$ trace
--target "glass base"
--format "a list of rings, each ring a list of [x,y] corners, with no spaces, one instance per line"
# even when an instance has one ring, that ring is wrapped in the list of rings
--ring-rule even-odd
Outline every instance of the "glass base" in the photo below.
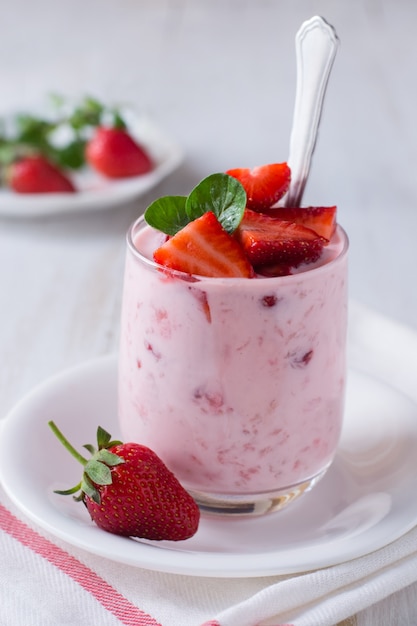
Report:
[[[237,516],[258,516],[263,515],[281,510],[297,499],[303,494],[311,490],[321,479],[327,471],[327,466],[323,471],[307,481],[279,490],[272,492],[265,492],[253,494],[242,494],[236,495],[207,493],[188,489],[190,495],[194,498],[202,512],[216,515]]]

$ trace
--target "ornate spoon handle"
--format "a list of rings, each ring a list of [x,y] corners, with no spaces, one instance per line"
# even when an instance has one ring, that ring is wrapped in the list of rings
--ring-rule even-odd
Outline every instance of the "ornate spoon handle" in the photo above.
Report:
[[[336,32],[323,18],[316,16],[303,23],[296,36],[297,77],[295,107],[290,142],[290,152],[288,161],[292,174],[290,187],[284,199],[284,205],[289,206],[300,206],[304,190],[309,173],[312,155],[314,151],[321,114],[324,97],[329,77],[339,42]]]

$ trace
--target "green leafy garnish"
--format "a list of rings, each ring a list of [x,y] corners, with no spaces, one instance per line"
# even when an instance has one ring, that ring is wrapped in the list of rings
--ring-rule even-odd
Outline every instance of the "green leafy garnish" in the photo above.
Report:
[[[173,235],[184,227],[190,221],[186,211],[186,202],[187,198],[183,196],[167,196],[155,200],[147,209],[145,213],[145,218],[148,223],[163,232],[169,235]]]
[[[242,219],[246,204],[246,193],[240,182],[233,177],[223,173],[216,173],[205,178],[192,190],[188,197],[182,196],[165,196],[154,201],[146,210],[144,216],[147,223],[151,226],[171,236],[175,234],[190,222],[200,217],[207,212],[213,212],[225,230],[230,234],[234,232]]]

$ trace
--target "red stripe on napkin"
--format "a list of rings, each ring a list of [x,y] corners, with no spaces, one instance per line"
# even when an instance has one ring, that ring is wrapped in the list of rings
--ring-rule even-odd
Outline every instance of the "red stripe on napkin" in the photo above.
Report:
[[[221,626],[220,622],[219,622],[216,620],[211,620],[208,622],[203,622],[205,623],[200,625],[202,626]],[[294,626],[294,624],[277,624],[274,626]]]
[[[140,610],[92,570],[72,556],[39,534],[17,518],[0,503],[0,528],[22,544],[48,561],[70,577],[88,592],[122,623],[126,626],[162,626],[154,618]]]

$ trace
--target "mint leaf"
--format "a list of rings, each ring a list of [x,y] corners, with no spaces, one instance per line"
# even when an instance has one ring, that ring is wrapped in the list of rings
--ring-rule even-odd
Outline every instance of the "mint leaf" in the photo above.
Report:
[[[187,215],[185,207],[187,198],[183,196],[165,196],[154,201],[145,211],[144,216],[147,223],[151,226],[169,235],[174,235],[185,226],[190,220]]]
[[[210,175],[200,182],[191,192],[187,199],[186,206],[186,211],[190,222],[209,211],[213,212],[225,230],[229,233],[233,233],[238,226],[242,218],[246,205],[246,193],[240,182],[227,174],[220,173]]]
[[[169,235],[174,235],[188,224],[208,212],[213,212],[225,230],[229,233],[233,233],[241,222],[246,205],[246,192],[238,180],[226,174],[220,173],[210,175],[200,182],[191,192],[188,197],[178,196],[166,196],[156,200],[146,209],[144,216],[147,223],[151,226]]]

